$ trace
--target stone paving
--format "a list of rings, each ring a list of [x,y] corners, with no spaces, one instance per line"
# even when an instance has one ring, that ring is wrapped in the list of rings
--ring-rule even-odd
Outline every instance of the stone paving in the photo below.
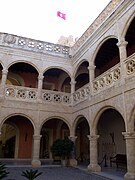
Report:
[[[40,172],[44,172],[40,176],[35,179],[38,180],[109,180],[109,178],[106,178],[98,175],[92,174],[86,171],[78,169],[79,168],[65,167],[41,167],[37,169]],[[22,176],[21,175],[22,171],[33,169],[30,167],[15,167],[11,166],[13,167],[7,167],[7,171],[11,173],[9,175],[6,179],[5,177],[5,180],[25,180],[26,178]]]

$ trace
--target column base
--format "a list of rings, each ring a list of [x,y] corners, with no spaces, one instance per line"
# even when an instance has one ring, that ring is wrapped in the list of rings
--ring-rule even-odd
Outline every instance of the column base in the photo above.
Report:
[[[73,167],[76,166],[77,166],[77,160],[75,159],[69,159],[69,165]]]
[[[31,163],[32,167],[35,168],[42,166],[41,165],[41,161],[39,160],[32,160]]]
[[[135,180],[135,174],[131,173],[129,173],[127,172],[124,177],[124,180]]]
[[[94,172],[101,172],[101,167],[97,164],[89,164],[87,168],[89,170],[87,171]]]

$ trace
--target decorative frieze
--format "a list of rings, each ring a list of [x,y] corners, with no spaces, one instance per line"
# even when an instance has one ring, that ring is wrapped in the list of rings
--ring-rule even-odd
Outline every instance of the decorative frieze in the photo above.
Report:
[[[118,65],[114,67],[111,69],[110,69],[100,76],[96,78],[93,82],[93,88],[94,92],[98,92],[96,91],[100,90],[105,87],[110,85],[114,82],[118,80],[120,77],[120,66],[118,63]]]
[[[73,98],[74,102],[79,102],[86,99],[87,98],[88,98],[89,93],[90,95],[90,84],[89,83],[87,84],[81,88],[74,92],[76,93],[73,94]]]
[[[59,92],[51,91],[43,90],[42,97],[43,101],[47,102],[60,103],[68,104],[68,106],[71,102],[71,97],[70,93]]]
[[[32,39],[27,38],[14,35],[10,34],[3,33],[3,35],[1,32],[1,38],[0,43],[1,45],[5,45],[10,47],[19,48],[32,51],[45,53],[46,54],[54,54],[52,55],[57,54],[59,56],[69,57],[69,53],[70,47],[57,44],[50,43],[48,42],[40,41]]]
[[[114,10],[120,3],[123,0],[112,0],[100,14],[95,20],[84,33],[78,40],[72,48],[74,52],[77,51],[77,50],[88,38],[97,28],[97,27],[103,23],[104,20],[105,22],[105,20]]]

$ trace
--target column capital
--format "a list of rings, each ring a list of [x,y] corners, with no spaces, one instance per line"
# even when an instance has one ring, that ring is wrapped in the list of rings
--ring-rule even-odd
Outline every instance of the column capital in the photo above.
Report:
[[[33,139],[36,140],[40,140],[42,136],[43,135],[33,135]]]
[[[128,42],[123,39],[124,40],[119,41],[117,44],[118,47],[124,46],[125,48],[127,46]]]
[[[122,132],[122,136],[123,135],[125,139],[135,139],[135,132]]]
[[[69,136],[69,139],[74,142],[75,142],[75,141],[77,138],[77,136]]]
[[[89,65],[88,68],[88,70],[95,70],[96,66],[94,65]]]
[[[8,71],[7,69],[3,69],[2,71],[2,75],[3,74],[7,75]]]
[[[44,76],[41,74],[38,75],[38,80],[43,80]]]
[[[71,79],[70,83],[71,85],[75,85],[76,83],[76,81]]]
[[[88,137],[90,141],[96,141],[99,137],[99,135],[87,135],[87,137]]]

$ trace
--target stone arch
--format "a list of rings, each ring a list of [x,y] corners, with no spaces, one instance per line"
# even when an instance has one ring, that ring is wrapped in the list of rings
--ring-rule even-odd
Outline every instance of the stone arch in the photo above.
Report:
[[[31,123],[35,132],[36,128],[36,126],[32,118],[29,116],[25,114],[21,113],[13,113],[11,114],[7,115],[9,116],[4,117],[2,121],[1,120],[0,128],[0,130],[2,126],[7,119],[14,116],[22,116],[28,119]]]
[[[125,119],[124,119],[122,114],[121,114],[119,110],[116,110],[118,109],[112,106],[108,106],[110,105],[103,107],[99,110],[95,116],[95,117],[91,125],[91,129],[89,130],[91,130],[91,134],[96,134],[97,133],[96,130],[97,125],[100,117],[105,110],[109,109],[113,109],[117,111],[122,117],[124,121],[125,124]],[[125,126],[126,128],[126,123]]]
[[[46,68],[43,72],[43,74],[47,71],[51,69],[59,69],[64,71],[65,72],[71,77],[71,74],[66,68],[58,66],[50,66]]]
[[[44,159],[52,158],[51,148],[50,148],[55,140],[59,139],[63,139],[69,137],[70,135],[70,130],[69,123],[67,123],[67,122],[64,118],[56,116],[51,116],[53,117],[46,118],[46,120],[42,122],[40,129],[40,134],[42,135],[40,143],[40,158],[46,158]]]
[[[100,164],[102,163],[104,158],[106,157],[107,162],[106,166],[109,162],[110,164],[110,157],[114,156],[117,154],[126,154],[126,145],[125,140],[122,134],[122,132],[125,132],[125,123],[123,118],[121,114],[114,108],[110,108],[112,107],[103,110],[99,118],[96,127],[96,134],[99,135],[98,144],[98,160]]]
[[[12,76],[9,75],[13,72],[15,74],[21,76],[25,83],[25,86],[28,87],[33,88],[31,87],[36,88],[37,88],[38,83],[38,79],[39,73],[33,64],[27,61],[28,62],[20,61],[13,62],[15,63],[12,62],[10,65],[12,66],[9,66],[8,71],[7,78],[11,83],[12,84],[16,86],[24,85],[24,82],[22,85],[18,78],[18,76],[16,76],[16,79],[14,75],[14,79]]]
[[[68,121],[68,119],[67,121],[64,117],[58,116],[51,116],[47,117],[45,120],[44,119],[40,125],[39,130],[40,132],[41,130],[43,125],[48,121],[52,119],[56,119],[54,118],[62,120],[65,124],[66,123],[70,131],[71,131],[71,126]]]
[[[133,11],[132,15],[130,15],[128,19],[125,23],[125,25],[121,34],[121,37],[125,38],[127,32],[130,25],[135,17],[135,13]]]
[[[5,144],[3,151],[0,152],[3,152],[3,157],[6,158],[17,158],[24,159],[30,158],[32,157],[33,139],[34,132],[34,128],[33,124],[31,120],[27,115],[23,115],[19,113],[14,113],[16,114],[11,114],[5,117],[1,125],[1,129],[2,133],[1,137],[2,145]],[[23,146],[26,146],[26,149],[23,149]],[[15,125],[18,128],[14,129],[14,127]],[[14,123],[14,126],[13,125]]]
[[[118,41],[118,39],[116,38],[108,38],[108,40],[107,38],[105,42],[104,40],[104,42],[100,47],[100,48],[97,53],[94,61],[95,69],[95,78],[103,73],[114,66],[120,62],[119,49],[117,45]]]
[[[52,66],[47,69],[46,70],[43,75],[44,79],[43,77],[43,84],[42,88],[47,90],[51,90],[65,92],[70,92],[71,90],[71,86],[70,81],[71,83],[71,78],[69,72],[70,71],[68,71],[63,68],[62,68],[55,66],[57,67]],[[68,81],[65,81],[66,78],[68,78]],[[65,82],[64,83],[64,84],[61,83]]]
[[[86,116],[84,115],[78,115],[75,119],[72,125],[72,132],[74,136],[75,134],[75,130],[79,119],[83,117],[87,120],[89,127],[90,130],[90,126],[89,121],[88,121]]]
[[[88,63],[90,62],[86,59],[82,59],[76,66],[74,69],[73,73],[73,77],[75,77],[78,69],[81,64],[85,62],[89,62]]]
[[[7,69],[8,69],[13,65],[17,64],[18,63],[22,63],[31,65],[32,67],[36,69],[37,73],[39,74],[40,71],[37,66],[33,63],[29,61],[23,60],[18,60],[14,61],[12,63],[8,64]]]
[[[95,60],[96,57],[98,52],[104,43],[108,40],[112,38],[118,39],[118,37],[113,35],[111,35],[106,37],[101,41],[99,42],[95,48],[95,52],[94,50],[91,60],[91,61],[94,66],[95,64],[94,65]]]

